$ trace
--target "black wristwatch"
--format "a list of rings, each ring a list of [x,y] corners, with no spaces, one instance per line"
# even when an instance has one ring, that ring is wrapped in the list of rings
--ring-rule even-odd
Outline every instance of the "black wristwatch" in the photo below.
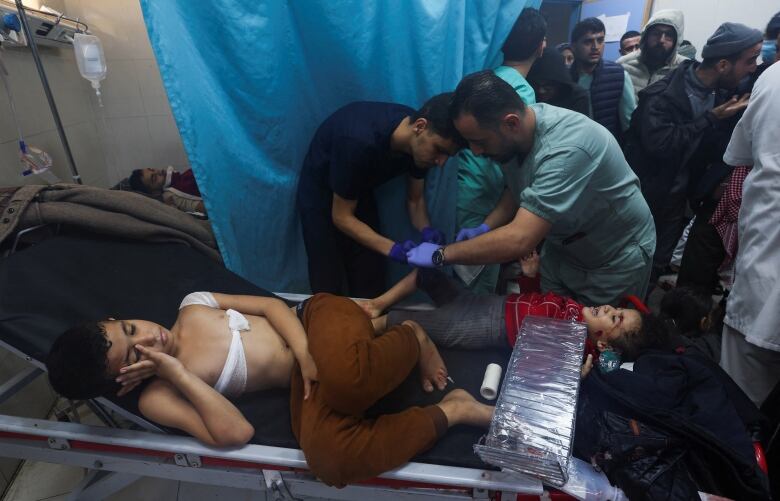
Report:
[[[442,267],[445,263],[444,251],[444,247],[440,247],[434,251],[431,258],[432,260],[432,264],[436,267]]]

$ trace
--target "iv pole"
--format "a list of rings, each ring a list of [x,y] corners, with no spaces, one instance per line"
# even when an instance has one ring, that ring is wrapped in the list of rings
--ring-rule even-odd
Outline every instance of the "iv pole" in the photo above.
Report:
[[[37,68],[55,123],[61,142],[63,146],[70,169],[73,180],[78,184],[82,184],[64,129],[58,112],[38,50],[34,37],[34,33],[30,29],[24,7],[21,0],[15,0],[16,6]]]

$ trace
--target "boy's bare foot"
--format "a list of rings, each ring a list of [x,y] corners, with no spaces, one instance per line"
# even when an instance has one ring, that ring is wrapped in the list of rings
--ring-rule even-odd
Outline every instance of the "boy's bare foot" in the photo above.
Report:
[[[420,371],[422,387],[427,392],[431,392],[436,388],[442,391],[446,386],[448,373],[445,365],[434,343],[433,343],[420,325],[413,321],[407,320],[402,324],[412,327],[417,337],[420,348],[420,353],[418,361]]]
[[[382,308],[376,304],[374,300],[364,299],[353,299],[361,308],[366,313],[369,318],[373,319],[379,317],[382,313]]]
[[[464,424],[482,427],[489,427],[493,414],[495,408],[479,402],[467,392],[461,389],[455,389],[446,395],[438,405],[447,417],[449,426],[453,426],[459,424]]]

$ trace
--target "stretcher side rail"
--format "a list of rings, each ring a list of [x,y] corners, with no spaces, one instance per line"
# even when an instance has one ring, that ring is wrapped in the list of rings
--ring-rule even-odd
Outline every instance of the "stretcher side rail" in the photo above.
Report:
[[[130,430],[118,429],[19,417],[0,415],[0,455],[15,457],[19,452],[32,459],[61,463],[61,458],[88,468],[99,469],[222,485],[219,473],[234,472],[241,487],[252,484],[254,489],[266,489],[257,481],[256,472],[264,470],[279,470],[303,473],[307,471],[306,461],[301,450],[257,445],[247,445],[239,448],[221,449],[206,446],[193,438]],[[434,486],[444,489],[467,489],[490,490],[540,495],[543,490],[539,480],[517,473],[415,463],[409,463],[378,477],[386,480]],[[189,469],[195,475],[183,474],[175,475],[175,468]],[[157,466],[153,468],[142,467],[153,463]],[[250,481],[247,476],[256,475]]]

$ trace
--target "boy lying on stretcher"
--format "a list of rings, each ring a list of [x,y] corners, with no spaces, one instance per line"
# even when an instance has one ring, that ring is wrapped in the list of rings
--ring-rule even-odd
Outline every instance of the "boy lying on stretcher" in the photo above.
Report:
[[[523,281],[525,285],[534,284],[535,290],[506,296],[494,295],[478,295],[464,288],[443,272],[429,269],[416,269],[382,295],[372,300],[358,302],[368,315],[378,331],[411,320],[419,324],[438,346],[474,349],[487,348],[505,348],[514,346],[517,332],[525,316],[532,315],[584,322],[588,327],[587,353],[583,374],[587,374],[594,357],[604,350],[612,350],[618,353],[623,361],[632,361],[643,349],[667,347],[669,333],[667,323],[652,314],[642,314],[638,310],[618,308],[608,305],[586,307],[569,298],[549,292],[545,294],[538,293],[539,279]],[[419,289],[427,293],[436,305],[437,309],[419,311],[390,308],[396,303]],[[520,261],[525,277],[537,278],[540,257],[535,253]]]
[[[46,363],[53,388],[67,398],[84,399],[115,391],[121,383],[120,394],[127,393],[146,378],[156,377],[140,394],[139,407],[144,416],[160,424],[183,430],[206,443],[219,446],[242,445],[251,439],[255,430],[227,397],[264,389],[290,386],[291,427],[313,473],[327,484],[341,486],[378,475],[404,463],[436,442],[451,425],[464,424],[488,427],[494,408],[480,403],[463,390],[452,390],[436,405],[409,408],[402,412],[369,419],[362,417],[365,410],[404,381],[415,366],[419,365],[423,388],[428,392],[446,387],[447,370],[434,345],[420,326],[411,320],[389,328],[377,337],[370,321],[352,300],[320,293],[298,306],[298,315],[277,298],[197,292],[184,297],[176,323],[169,330],[153,322],[141,320],[111,320],[89,323],[70,329],[55,341]]]

